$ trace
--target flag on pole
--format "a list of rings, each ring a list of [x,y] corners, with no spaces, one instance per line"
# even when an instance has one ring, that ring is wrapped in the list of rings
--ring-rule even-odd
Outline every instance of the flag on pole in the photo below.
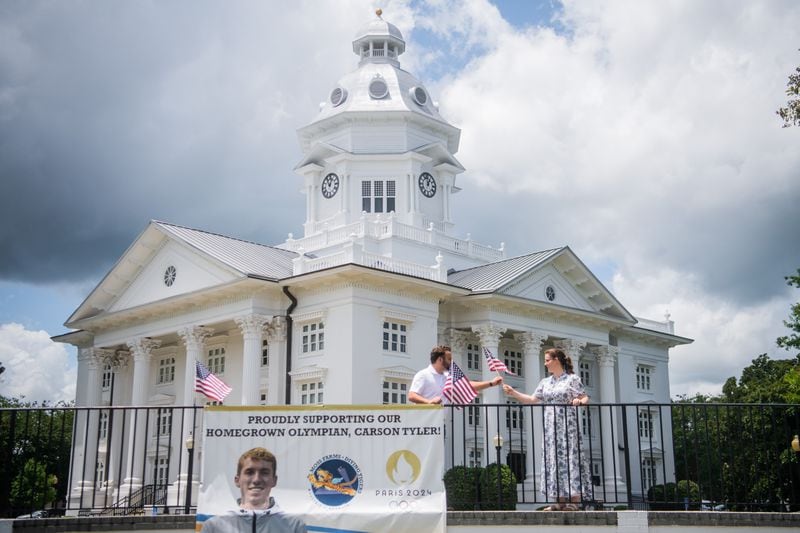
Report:
[[[233,390],[218,378],[204,365],[200,361],[195,361],[196,366],[195,391],[203,394],[209,398],[216,401],[223,401],[226,396]]]
[[[467,377],[459,367],[453,362],[451,365],[450,372],[445,382],[442,393],[451,403],[458,404],[467,404],[472,402],[478,395],[474,388]]]
[[[489,369],[496,372],[502,371],[508,374],[513,375],[517,375],[508,369],[504,362],[494,357],[488,349],[484,347],[483,349],[487,362]]]

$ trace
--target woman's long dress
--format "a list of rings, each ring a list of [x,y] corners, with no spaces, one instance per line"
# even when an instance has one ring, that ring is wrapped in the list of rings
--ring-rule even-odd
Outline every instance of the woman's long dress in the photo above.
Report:
[[[587,455],[589,451],[581,451],[580,423],[578,419],[580,410],[586,408],[571,406],[572,400],[584,394],[584,387],[578,375],[562,373],[558,378],[551,375],[540,382],[533,395],[543,404],[551,404],[543,407],[543,450],[541,484],[542,491],[549,501],[580,496],[582,500],[592,499],[591,474]]]

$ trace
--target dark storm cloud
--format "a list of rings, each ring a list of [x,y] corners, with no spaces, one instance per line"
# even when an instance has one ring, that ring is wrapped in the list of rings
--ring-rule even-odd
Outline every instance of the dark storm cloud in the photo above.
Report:
[[[312,55],[316,43],[290,31],[298,17],[291,2],[276,11],[270,5],[235,6],[208,2],[5,2],[0,8],[0,135],[0,279],[35,282],[79,280],[102,275],[152,219],[160,219],[267,243],[281,242],[289,231],[298,232],[304,216],[299,178],[290,171],[301,155],[293,131],[311,119],[327,90],[309,81],[316,75],[332,82],[355,62],[346,56],[352,24],[348,24],[337,64]],[[322,39],[339,28],[323,28],[315,34]],[[300,70],[293,49],[308,67]]]

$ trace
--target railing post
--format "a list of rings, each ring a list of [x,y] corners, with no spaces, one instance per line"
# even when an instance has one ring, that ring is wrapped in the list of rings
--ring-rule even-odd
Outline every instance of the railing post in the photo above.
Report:
[[[623,441],[625,466],[628,477],[626,487],[628,506],[631,511],[633,507],[632,483],[629,440],[628,436],[627,413],[627,409],[625,405],[621,405],[622,419],[622,423]]]

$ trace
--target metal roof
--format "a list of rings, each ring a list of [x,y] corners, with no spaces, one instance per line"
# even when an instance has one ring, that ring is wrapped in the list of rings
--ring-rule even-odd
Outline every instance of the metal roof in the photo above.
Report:
[[[277,280],[293,276],[292,259],[298,256],[297,253],[252,242],[238,239],[204,231],[171,224],[159,221],[153,221],[161,230],[242,273],[248,275]]]
[[[470,289],[474,292],[490,292],[499,290],[505,285],[531,269],[542,264],[567,248],[561,247],[507,259],[460,271],[454,272],[448,275],[448,284]]]

